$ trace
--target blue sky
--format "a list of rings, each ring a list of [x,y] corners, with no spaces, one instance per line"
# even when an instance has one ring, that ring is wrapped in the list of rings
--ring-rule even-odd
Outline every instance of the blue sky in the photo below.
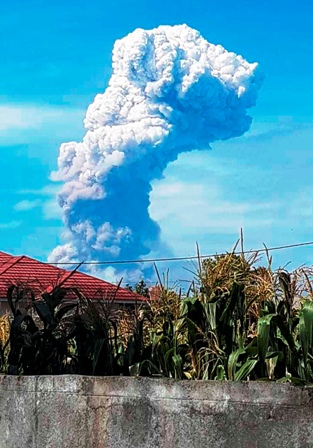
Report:
[[[166,170],[164,179],[155,183],[151,198],[150,214],[161,224],[164,239],[177,256],[194,254],[197,240],[203,253],[230,250],[237,238],[240,227],[244,228],[246,249],[260,247],[263,242],[270,246],[313,240],[312,116],[313,88],[312,80],[313,64],[312,50],[313,32],[311,21],[313,6],[309,1],[238,1],[180,0],[151,2],[121,0],[107,3],[96,0],[91,2],[54,0],[54,2],[12,0],[0,4],[0,55],[2,64],[0,74],[0,149],[2,157],[0,231],[0,249],[16,254],[24,253],[45,260],[52,249],[59,243],[63,227],[55,196],[58,187],[49,180],[50,172],[56,168],[58,148],[63,141],[81,139],[83,132],[82,122],[87,107],[96,94],[104,90],[111,72],[111,53],[114,41],[138,27],[152,28],[162,24],[186,24],[197,29],[209,42],[222,44],[226,49],[241,54],[250,62],[258,61],[266,75],[257,105],[252,111],[254,122],[250,133],[238,139],[213,145],[212,151],[184,154]],[[304,263],[313,263],[313,247],[274,253],[277,265],[292,261],[293,266]],[[174,275],[181,276],[180,264],[173,266]]]

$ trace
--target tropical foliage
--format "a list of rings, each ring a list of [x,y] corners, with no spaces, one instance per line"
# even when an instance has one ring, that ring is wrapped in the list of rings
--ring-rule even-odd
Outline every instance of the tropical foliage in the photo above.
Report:
[[[14,286],[9,287],[7,297],[12,313],[11,333],[0,331],[1,370],[10,374],[56,374],[73,373],[93,375],[142,375],[171,377],[177,379],[291,381],[297,384],[313,383],[313,294],[311,270],[302,268],[291,273],[284,270],[272,271],[271,258],[267,256],[267,267],[261,266],[257,254],[247,257],[233,253],[201,261],[200,256],[194,279],[185,295],[179,289],[173,290],[158,275],[158,282],[153,291],[153,298],[131,309],[116,309],[114,297],[96,301],[85,298],[78,290],[68,290],[58,285],[52,292],[43,294],[39,301],[30,290],[20,290]],[[25,311],[19,305],[27,294],[30,304]],[[147,292],[145,283],[141,281],[138,287]]]

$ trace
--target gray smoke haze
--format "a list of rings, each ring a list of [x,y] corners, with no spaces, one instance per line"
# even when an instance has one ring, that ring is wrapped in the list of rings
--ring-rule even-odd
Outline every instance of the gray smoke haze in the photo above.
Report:
[[[58,171],[53,174],[53,180],[65,182],[58,198],[63,213],[66,230],[64,244],[55,248],[50,256],[50,261],[137,259],[157,250],[161,243],[159,225],[150,218],[148,210],[152,181],[161,177],[167,165],[183,152],[209,148],[212,142],[240,136],[249,129],[252,120],[246,110],[255,105],[258,92],[263,80],[256,63],[250,64],[240,56],[225,50],[222,46],[210,44],[195,30],[185,25],[175,26],[161,26],[152,30],[138,29],[115,43],[113,52],[112,73],[108,86],[104,93],[97,95],[88,109],[84,122],[86,133],[82,142],[69,142],[61,145],[58,160]],[[107,276],[112,275],[113,269],[107,269]]]

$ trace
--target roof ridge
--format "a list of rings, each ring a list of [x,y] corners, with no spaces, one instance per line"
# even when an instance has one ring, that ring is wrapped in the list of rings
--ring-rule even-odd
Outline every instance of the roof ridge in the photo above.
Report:
[[[3,251],[0,251],[0,256],[2,254],[7,255],[11,257],[13,257],[15,256],[11,254]]]
[[[5,262],[0,269],[0,275],[1,275],[6,272],[12,267],[16,264],[23,258],[26,257],[23,255],[21,256],[12,256],[11,259]]]

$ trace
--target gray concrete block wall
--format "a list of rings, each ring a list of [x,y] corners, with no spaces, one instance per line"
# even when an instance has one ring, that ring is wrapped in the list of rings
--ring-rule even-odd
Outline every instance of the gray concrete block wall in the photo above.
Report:
[[[288,384],[272,383],[255,383],[177,381],[161,379],[110,377],[56,376],[26,377],[0,376],[0,448],[79,448],[208,448],[267,448],[271,447],[306,448],[313,447],[313,388],[296,388]]]

